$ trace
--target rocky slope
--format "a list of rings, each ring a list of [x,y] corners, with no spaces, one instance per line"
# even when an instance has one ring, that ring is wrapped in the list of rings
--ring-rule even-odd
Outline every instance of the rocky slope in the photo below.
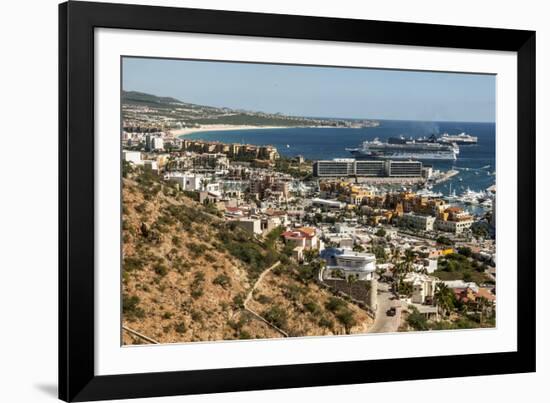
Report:
[[[125,170],[123,182],[123,264],[122,270],[123,326],[162,343],[260,338],[284,337],[267,324],[253,317],[243,306],[244,301],[261,272],[278,261],[284,262],[259,283],[248,306],[274,324],[279,324],[292,336],[352,333],[365,331],[370,322],[365,313],[353,305],[332,297],[328,291],[315,285],[310,266],[297,268],[286,256],[277,237],[259,241],[240,229],[224,221],[214,207],[201,205],[183,193],[161,182],[151,174],[133,172]],[[123,344],[140,344],[146,341],[123,330]]]

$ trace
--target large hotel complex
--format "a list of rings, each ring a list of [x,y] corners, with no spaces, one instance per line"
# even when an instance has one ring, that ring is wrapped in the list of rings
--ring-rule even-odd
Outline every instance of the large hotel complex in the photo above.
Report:
[[[341,159],[314,161],[313,168],[313,175],[320,178],[353,177],[389,177],[416,178],[427,177],[428,173],[428,168],[424,168],[422,162],[418,161],[367,160],[357,160],[349,158]]]

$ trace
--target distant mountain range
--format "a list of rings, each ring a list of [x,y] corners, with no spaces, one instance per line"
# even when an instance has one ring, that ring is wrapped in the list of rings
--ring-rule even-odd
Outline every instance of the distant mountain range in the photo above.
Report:
[[[121,99],[125,126],[136,126],[189,127],[214,124],[262,126],[320,126],[343,127],[360,127],[377,126],[378,122],[369,120],[323,119],[285,115],[277,113],[268,113],[256,111],[248,111],[240,109],[223,108],[187,103],[172,97],[164,97],[136,91],[123,91]]]

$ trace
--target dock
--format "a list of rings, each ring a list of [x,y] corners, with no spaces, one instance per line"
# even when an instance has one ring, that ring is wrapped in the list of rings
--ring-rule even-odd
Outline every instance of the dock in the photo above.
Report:
[[[446,181],[457,175],[460,172],[457,170],[451,169],[433,180],[433,184],[438,184]]]

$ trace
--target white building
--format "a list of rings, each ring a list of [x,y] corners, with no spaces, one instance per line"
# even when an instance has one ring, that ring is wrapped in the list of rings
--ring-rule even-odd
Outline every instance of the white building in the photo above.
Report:
[[[450,280],[448,281],[442,281],[448,288],[455,289],[460,288],[458,289],[463,289],[470,288],[473,292],[478,293],[479,289],[478,285],[474,282],[466,282],[463,280]]]
[[[157,161],[153,160],[141,160],[140,162],[144,169],[153,171],[154,172],[158,173],[159,171],[159,167]]]
[[[212,182],[214,183],[209,183],[204,186],[205,190],[212,193],[216,193],[221,195],[220,186],[221,185],[217,182]],[[204,184],[204,181],[201,183]]]
[[[312,205],[328,208],[333,208],[340,209],[345,207],[345,203],[334,200],[329,200],[317,198],[312,199]]]
[[[146,137],[146,147],[147,151],[163,150],[164,148],[164,142],[163,138],[157,135],[148,134]]]
[[[336,244],[341,248],[347,248],[351,249],[353,247],[354,243],[354,239],[348,236],[334,236],[329,238],[329,241],[334,244]]]
[[[435,227],[439,230],[452,233],[457,234],[461,233],[470,228],[473,224],[473,219],[469,218],[470,219],[465,219],[458,221],[442,220],[440,219],[436,220]]]
[[[428,258],[423,260],[423,264],[428,273],[430,274],[438,270],[438,262],[437,258]]]
[[[307,227],[301,227],[296,229],[283,232],[282,236],[287,244],[289,243],[295,246],[301,247],[305,250],[306,249],[315,249],[319,250],[322,248],[322,244],[319,239],[316,232],[315,228]]]
[[[252,234],[259,235],[263,234],[262,233],[261,219],[247,218],[241,218],[232,222],[237,225],[239,227]]]
[[[440,281],[437,278],[427,275],[415,272],[411,272],[406,274],[403,280],[404,283],[410,283],[412,286],[412,293],[411,302],[417,304],[432,303],[437,283]]]
[[[343,223],[339,222],[335,224],[335,229],[338,234],[355,234],[355,227],[352,227],[345,223]]]
[[[432,231],[434,227],[435,217],[424,215],[420,215],[412,213],[405,213],[401,218],[401,225],[407,226],[411,226],[414,228],[424,231]]]
[[[196,191],[202,190],[204,186],[204,176],[196,174],[188,174],[177,172],[170,172],[165,175],[164,179],[168,181],[173,182],[178,184],[181,190]],[[206,186],[208,191],[219,191],[219,184],[215,184],[218,186],[214,186],[208,189],[208,185]]]
[[[123,153],[123,160],[129,162],[131,162],[136,165],[141,164],[141,152],[139,151],[132,151],[124,150]]]
[[[328,278],[338,278],[338,273],[342,273],[347,278],[350,276],[356,276],[358,280],[371,280],[376,269],[376,259],[374,254],[368,253],[356,252],[349,249],[334,249],[324,255],[327,261],[327,265],[324,274]]]

